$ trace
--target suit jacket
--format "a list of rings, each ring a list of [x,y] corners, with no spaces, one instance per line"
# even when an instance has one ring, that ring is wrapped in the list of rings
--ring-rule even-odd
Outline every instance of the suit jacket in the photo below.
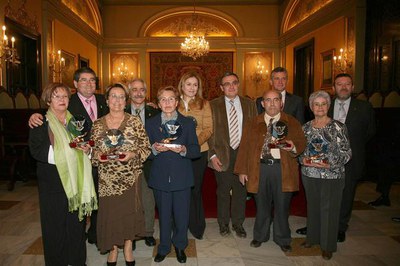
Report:
[[[69,103],[68,109],[74,117],[76,115],[81,115],[85,117],[89,124],[89,128],[91,129],[93,123],[91,119],[77,93],[76,93],[71,96]],[[98,94],[94,94],[96,99],[97,107],[97,114],[98,114],[97,118],[99,118],[107,114],[109,111],[104,95]]]
[[[144,109],[145,111],[145,120],[146,122],[151,118],[160,113],[160,110],[152,107],[148,105],[145,105]],[[150,178],[151,160],[147,159],[143,164],[143,168],[144,176],[148,182],[149,176]],[[127,105],[125,111],[126,112],[132,114],[132,110],[131,105]]]
[[[258,192],[260,168],[260,157],[264,143],[265,136],[267,132],[267,128],[264,119],[264,114],[260,114],[252,119],[245,125],[235,165],[234,172],[238,174],[246,174],[248,177],[247,188],[248,192],[254,193]],[[306,140],[301,125],[298,120],[291,116],[281,111],[281,116],[280,121],[283,121],[288,127],[288,134],[286,138],[293,141],[296,148],[296,153],[290,152],[280,149],[281,158],[282,188],[282,192],[291,192],[299,190],[299,173],[297,159],[296,157],[304,151],[306,144]]]
[[[182,130],[182,135],[172,142],[175,144],[182,144],[186,146],[187,151],[185,156],[181,156],[181,155],[171,151],[162,152],[156,155],[152,153],[149,157],[152,161],[150,176],[148,183],[149,187],[163,191],[174,191],[183,190],[192,187],[194,183],[192,160],[201,156],[200,149],[197,138],[195,128],[194,120],[185,117],[178,112],[178,116],[177,121],[181,124]],[[161,131],[161,113],[146,121],[145,127],[151,144],[152,145],[156,142],[161,142],[161,140],[166,138]]]
[[[212,111],[213,123],[213,133],[208,142],[209,146],[208,156],[209,160],[211,156],[216,155],[222,163],[222,171],[226,171],[228,168],[230,160],[230,147],[229,128],[227,114],[226,109],[225,96],[220,96],[210,102]],[[239,96],[242,109],[243,113],[243,122],[242,127],[253,117],[257,115],[257,110],[254,101],[250,100],[250,99]],[[208,166],[212,168],[211,161]]]
[[[285,103],[282,111],[293,116],[302,124],[306,123],[305,122],[305,115],[304,113],[305,109],[304,105],[303,100],[302,98],[296,95],[286,92]],[[265,109],[262,107],[261,102],[263,98],[264,97],[257,97],[256,102],[258,114],[264,113]]]
[[[345,167],[346,178],[350,178],[357,180],[362,177],[363,169],[365,164],[366,148],[367,143],[375,133],[376,129],[375,122],[375,115],[372,106],[369,102],[353,98],[352,97],[346,118],[345,124],[347,127],[350,144],[352,151],[352,157]],[[333,117],[334,103],[334,99],[328,112],[328,116]]]

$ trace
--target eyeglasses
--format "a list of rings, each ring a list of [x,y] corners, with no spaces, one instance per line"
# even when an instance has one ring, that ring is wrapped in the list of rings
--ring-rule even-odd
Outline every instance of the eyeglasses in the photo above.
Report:
[[[52,98],[57,101],[59,101],[68,99],[68,95],[52,95]]]
[[[240,82],[236,80],[234,81],[230,83],[231,82],[226,82],[221,85],[225,88],[228,88],[232,86],[237,86],[239,83]]]
[[[280,102],[282,100],[279,98],[274,98],[270,99],[272,98],[266,98],[268,99],[263,99],[264,102],[269,103],[273,102],[276,103]]]
[[[80,81],[79,82],[85,83],[89,82],[90,83],[96,83],[96,79],[95,78],[85,79],[87,78],[82,78],[78,80]]]
[[[314,102],[313,105],[317,107],[322,107],[327,106],[327,102],[320,103],[318,102]]]
[[[159,101],[161,103],[172,102],[176,101],[176,98],[172,97],[168,97],[170,98],[160,98]]]
[[[112,94],[109,96],[114,100],[125,100],[126,98],[126,96],[121,94],[122,95]]]

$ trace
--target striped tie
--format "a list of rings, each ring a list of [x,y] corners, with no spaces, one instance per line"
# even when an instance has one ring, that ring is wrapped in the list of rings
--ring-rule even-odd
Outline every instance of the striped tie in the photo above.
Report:
[[[230,100],[231,107],[229,113],[229,129],[230,143],[230,147],[235,150],[236,149],[238,148],[240,142],[239,135],[239,128],[237,112],[236,111],[233,100]]]
[[[85,100],[86,102],[89,106],[89,115],[92,121],[96,120],[94,113],[94,111],[91,104],[91,100],[87,99]]]

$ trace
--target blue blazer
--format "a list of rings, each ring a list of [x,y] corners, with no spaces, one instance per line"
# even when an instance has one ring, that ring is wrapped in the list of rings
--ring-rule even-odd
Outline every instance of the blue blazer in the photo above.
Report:
[[[150,177],[148,181],[148,185],[156,190],[167,191],[174,191],[183,190],[192,187],[194,184],[193,169],[191,160],[201,156],[200,150],[193,120],[185,117],[178,112],[178,116],[177,121],[182,125],[182,135],[171,143],[185,145],[187,150],[185,157],[171,151],[163,152],[156,155],[152,154],[148,157],[153,160],[150,172]],[[161,114],[159,114],[146,121],[145,127],[151,144],[152,145],[156,142],[161,142],[161,140],[165,138],[161,131]]]

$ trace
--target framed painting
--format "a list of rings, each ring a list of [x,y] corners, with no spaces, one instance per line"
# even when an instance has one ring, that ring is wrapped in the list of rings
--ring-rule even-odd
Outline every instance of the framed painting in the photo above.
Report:
[[[62,82],[67,85],[72,89],[70,90],[74,89],[73,79],[73,75],[76,69],[75,56],[75,55],[70,53],[63,50],[61,50],[61,57],[64,58],[65,62],[65,67],[63,72],[62,70],[62,76],[61,82]]]
[[[333,73],[334,67],[333,63],[334,49],[332,49],[321,53],[321,65],[322,69],[321,78],[321,88],[331,88],[333,84]]]
[[[78,68],[87,67],[89,67],[89,59],[82,57],[79,53],[78,56]]]

